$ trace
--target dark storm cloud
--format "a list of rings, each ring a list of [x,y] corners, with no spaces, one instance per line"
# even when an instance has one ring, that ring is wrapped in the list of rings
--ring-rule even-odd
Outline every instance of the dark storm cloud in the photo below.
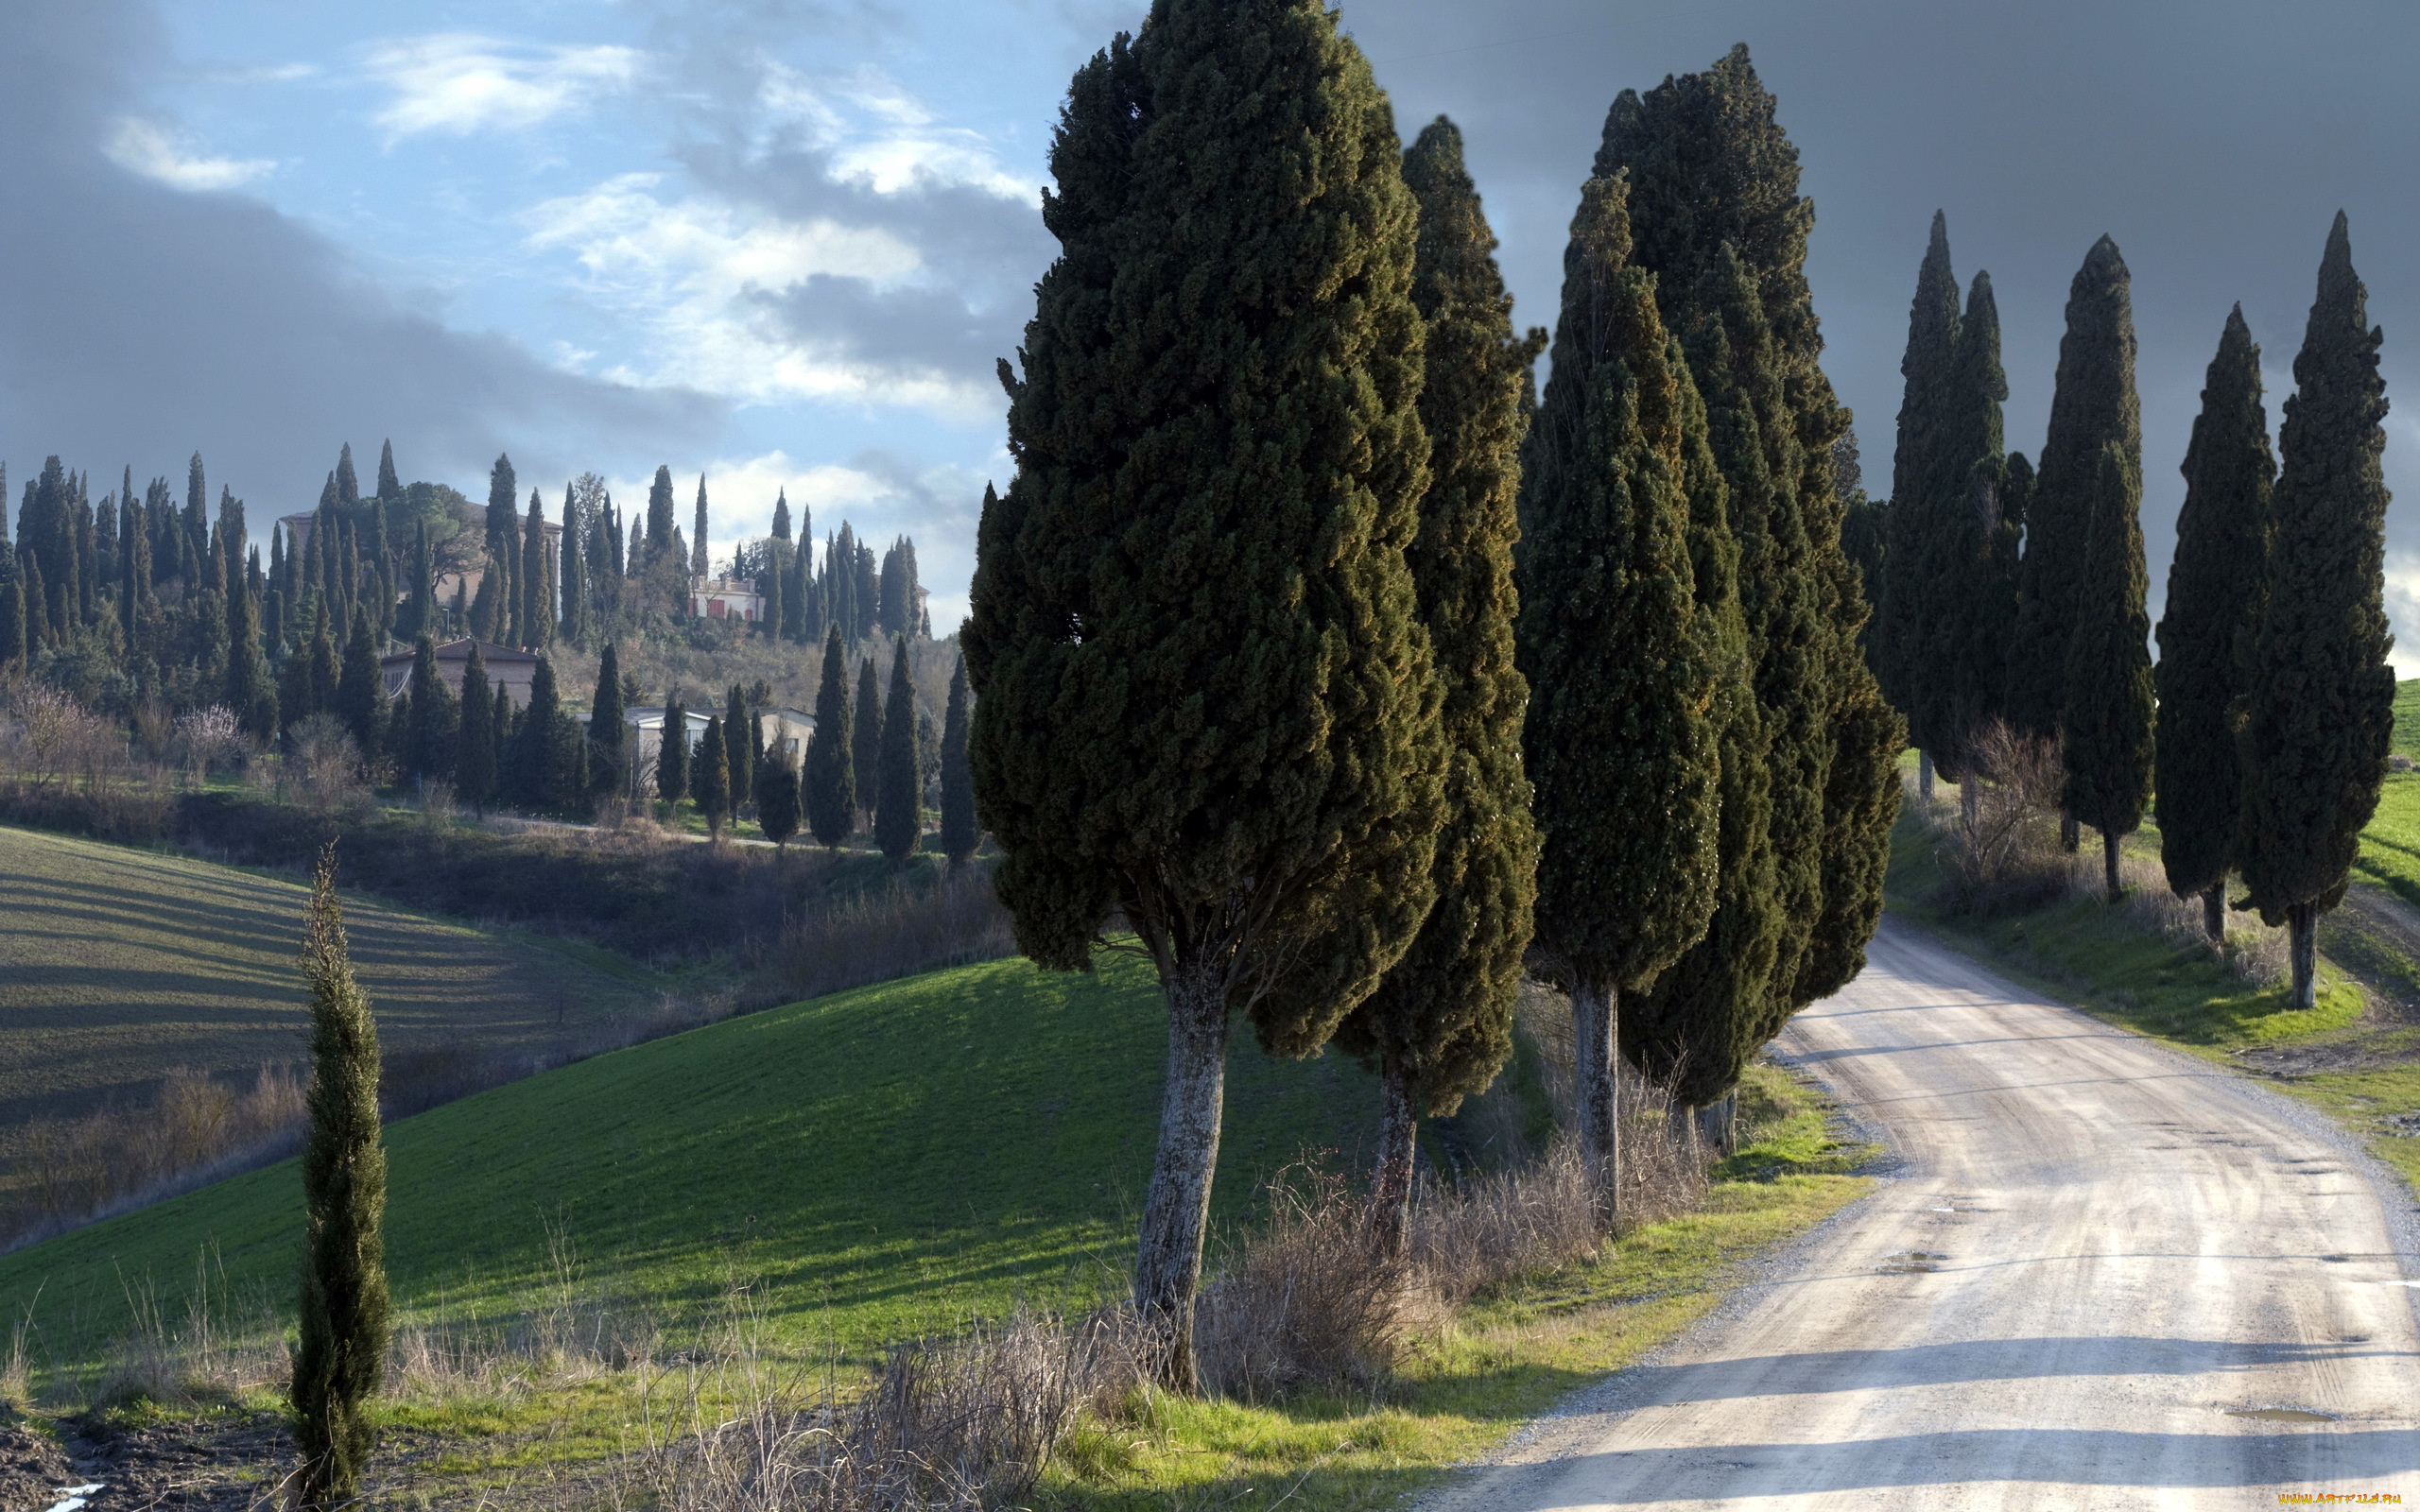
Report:
[[[473,487],[497,451],[510,446],[526,476],[550,476],[581,463],[592,445],[702,443],[720,430],[721,405],[702,396],[623,388],[555,370],[500,336],[458,334],[397,307],[322,237],[260,202],[234,195],[183,193],[120,168],[102,153],[117,112],[140,104],[147,81],[166,65],[157,16],[142,0],[14,0],[0,11],[0,54],[11,59],[9,87],[0,93],[0,179],[9,193],[0,241],[0,451],[20,479],[51,452],[113,484],[121,463],[182,478],[184,456],[199,448],[214,480],[277,512],[310,506],[341,441],[351,440],[368,476],[382,438],[392,437],[403,472]]]
[[[2272,427],[2280,420],[2330,217],[2345,208],[2374,323],[2383,325],[2390,402],[2388,477],[2420,507],[2420,240],[2412,143],[2420,142],[2420,93],[2410,88],[2420,13],[2383,3],[2290,8],[2246,4],[1606,4],[1599,0],[1524,0],[1481,7],[1430,0],[1393,0],[1344,11],[1392,98],[1406,136],[1441,111],[1461,123],[1525,322],[1551,323],[1566,226],[1613,95],[1708,63],[1744,40],[1801,153],[1805,186],[1819,211],[1809,270],[1828,340],[1827,369],[1858,415],[1869,482],[1886,490],[1909,304],[1931,212],[1944,208],[1961,281],[1988,267],[1999,301],[2009,378],[2008,445],[2032,455],[2044,434],[2067,283],[2097,235],[2113,235],[2132,267],[2145,430],[2146,536],[2155,601],[2164,588],[2186,446],[2204,374],[2230,304],[2239,301],[2265,352]],[[2390,544],[2420,548],[2420,507],[2391,513]]]

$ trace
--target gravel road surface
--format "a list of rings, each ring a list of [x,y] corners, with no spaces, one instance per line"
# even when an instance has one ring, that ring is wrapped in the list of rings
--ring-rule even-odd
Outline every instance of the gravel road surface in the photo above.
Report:
[[[2309,1492],[2420,1505],[2420,1352],[2411,1199],[2337,1129],[2259,1085],[2120,1033],[2003,981],[1914,929],[1887,921],[1858,983],[1798,1017],[1780,1047],[1831,1088],[1896,1156],[1894,1174],[1673,1347],[1537,1425],[1496,1465],[1426,1504],[1430,1511],[1616,1508],[2220,1508],[2303,1504]]]

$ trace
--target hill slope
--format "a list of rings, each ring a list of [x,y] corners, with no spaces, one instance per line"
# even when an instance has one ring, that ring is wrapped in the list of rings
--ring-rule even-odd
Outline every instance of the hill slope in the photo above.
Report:
[[[389,1253],[397,1301],[406,1314],[494,1315],[538,1306],[554,1271],[547,1227],[567,1230],[592,1284],[674,1319],[711,1308],[735,1279],[750,1280],[780,1330],[866,1347],[1028,1297],[1090,1297],[1120,1284],[1156,1136],[1165,1013],[1149,967],[1115,956],[1089,977],[1045,974],[1021,958],[947,971],[779,1008],[598,1057],[484,1093],[391,1125]],[[289,1161],[0,1259],[0,1314],[16,1318],[30,1302],[53,1360],[81,1358],[126,1315],[122,1277],[150,1277],[168,1297],[209,1248],[233,1294],[256,1293],[287,1310],[301,1221],[298,1175]],[[1229,1222],[1250,1213],[1263,1177],[1307,1145],[1359,1146],[1375,1122],[1374,1083],[1342,1057],[1271,1062],[1245,1037],[1233,1053],[1216,1214]]]
[[[32,1116],[81,1114],[111,1099],[138,1095],[170,1068],[245,1073],[268,1060],[301,1060],[305,1013],[297,958],[305,888],[199,861],[0,826],[0,1157]],[[499,1053],[527,1052],[590,1032],[603,1020],[642,1008],[650,993],[631,972],[615,972],[598,953],[511,939],[348,899],[347,919],[357,972],[374,1002],[387,1048],[400,1054],[465,1040]]]

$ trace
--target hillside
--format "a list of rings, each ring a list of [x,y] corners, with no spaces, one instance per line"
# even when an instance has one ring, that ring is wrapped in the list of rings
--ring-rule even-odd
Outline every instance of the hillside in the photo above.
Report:
[[[778,1330],[863,1348],[1026,1297],[1089,1297],[1120,1283],[1155,1140],[1165,1013],[1149,967],[1120,955],[1088,977],[1046,974],[1021,959],[960,968],[782,1007],[581,1062],[399,1122],[390,1128],[389,1263],[397,1299],[406,1317],[463,1319],[535,1309],[554,1276],[547,1227],[567,1230],[590,1286],[673,1323],[713,1307],[735,1280],[752,1280]],[[30,1303],[51,1360],[84,1358],[126,1317],[123,1277],[148,1278],[172,1299],[205,1250],[224,1271],[224,1295],[287,1301],[301,1221],[299,1177],[289,1161],[0,1259],[0,1316],[20,1317]],[[1245,1034],[1233,1054],[1217,1212],[1222,1222],[1248,1214],[1262,1178],[1307,1145],[1359,1146],[1376,1119],[1374,1084],[1342,1057],[1272,1063]]]
[[[0,1159],[11,1156],[29,1118],[82,1114],[110,1100],[136,1098],[170,1068],[245,1074],[267,1060],[301,1060],[304,1008],[296,959],[306,889],[211,864],[31,831],[0,827]],[[357,971],[375,1003],[386,1045],[397,1055],[463,1043],[501,1055],[529,1053],[594,1032],[605,1021],[645,1006],[649,986],[597,954],[496,936],[349,899],[348,922]]]

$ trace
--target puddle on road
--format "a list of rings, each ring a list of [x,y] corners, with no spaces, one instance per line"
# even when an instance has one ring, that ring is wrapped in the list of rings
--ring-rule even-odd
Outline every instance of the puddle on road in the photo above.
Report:
[[[1910,1250],[1891,1255],[1876,1269],[1878,1274],[1927,1274],[1938,1270],[1938,1263],[1950,1258],[1945,1254],[1916,1250]]]
[[[2266,1421],[2286,1422],[2330,1422],[2339,1420],[2337,1415],[2308,1409],[2276,1406],[2265,1406],[2260,1408],[2226,1409],[2226,1415],[2238,1418]]]

